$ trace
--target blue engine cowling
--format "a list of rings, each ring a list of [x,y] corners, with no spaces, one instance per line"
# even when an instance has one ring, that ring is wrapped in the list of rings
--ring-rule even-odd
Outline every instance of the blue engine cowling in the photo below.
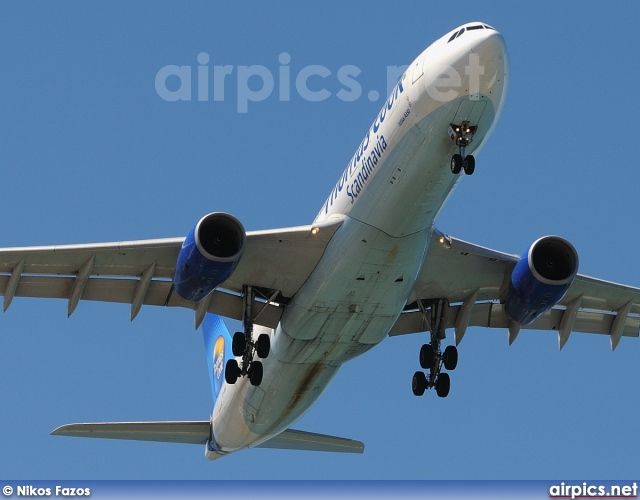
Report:
[[[510,319],[522,325],[528,325],[558,303],[571,285],[578,271],[578,255],[572,244],[558,236],[546,236],[535,241],[524,256],[517,263],[512,273],[505,305],[505,310]]]
[[[211,213],[202,218],[192,229],[184,241],[178,256],[174,280],[174,288],[180,297],[189,301],[198,302],[231,276],[243,254],[246,240],[246,234],[243,226],[235,217],[224,213]]]

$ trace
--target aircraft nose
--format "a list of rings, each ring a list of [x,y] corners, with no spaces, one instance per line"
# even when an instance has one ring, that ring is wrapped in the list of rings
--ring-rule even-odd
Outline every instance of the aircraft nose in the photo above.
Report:
[[[508,54],[504,38],[498,31],[486,28],[469,33],[469,66],[465,69],[469,75],[470,81],[474,81],[474,71],[476,75],[476,81],[480,82],[480,92],[493,99],[498,108],[501,107],[505,97],[508,79],[509,67]]]
[[[507,51],[505,42],[503,36],[497,31],[493,29],[484,29],[477,33],[471,33],[470,42],[471,40],[471,51],[479,54],[484,58],[501,60],[507,58]]]

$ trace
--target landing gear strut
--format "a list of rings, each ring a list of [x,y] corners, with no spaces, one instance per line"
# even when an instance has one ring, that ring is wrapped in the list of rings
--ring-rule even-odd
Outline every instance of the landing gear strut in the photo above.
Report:
[[[459,174],[463,168],[466,175],[472,175],[475,169],[475,159],[473,155],[465,155],[465,148],[472,142],[473,137],[477,130],[477,126],[472,126],[465,119],[460,125],[450,124],[448,131],[450,138],[454,140],[459,149],[459,153],[454,154],[451,159],[451,170],[453,174]]]
[[[458,352],[456,347],[452,345],[445,348],[443,353],[441,349],[441,342],[446,336],[445,332],[447,320],[447,313],[449,305],[446,299],[435,300],[428,308],[421,300],[417,303],[430,330],[431,342],[421,347],[419,359],[420,365],[424,370],[429,370],[428,375],[421,371],[415,372],[412,381],[412,389],[415,396],[422,396],[426,389],[435,388],[438,397],[446,397],[450,389],[450,379],[449,374],[441,372],[443,368],[450,371],[456,368],[458,360]]]
[[[233,355],[237,357],[243,357],[240,365],[236,359],[231,359],[227,361],[225,369],[225,381],[230,384],[235,384],[239,377],[248,376],[250,381],[253,386],[259,386],[263,377],[263,367],[262,362],[258,360],[254,360],[254,355],[261,359],[267,358],[270,351],[270,339],[268,334],[260,334],[254,342],[253,337],[253,325],[254,317],[252,309],[255,298],[255,291],[252,286],[243,285],[243,320],[244,332],[237,332],[233,335],[232,342],[232,347]]]

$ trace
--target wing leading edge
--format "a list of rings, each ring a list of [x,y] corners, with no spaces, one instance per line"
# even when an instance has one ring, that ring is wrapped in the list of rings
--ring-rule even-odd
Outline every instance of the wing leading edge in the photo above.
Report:
[[[0,249],[0,295],[4,296],[3,308],[6,312],[14,297],[62,298],[68,301],[67,312],[70,317],[81,300],[127,303],[131,305],[131,320],[135,318],[143,305],[183,307],[196,310],[196,327],[207,311],[236,319],[242,319],[242,300],[239,294],[245,284],[276,292],[280,298],[292,297],[302,285],[316,266],[332,236],[342,224],[342,219],[333,219],[320,225],[248,232],[245,253],[231,277],[217,289],[199,303],[188,302],[173,292],[172,283],[177,257],[184,238],[173,238],[97,244],[13,248]],[[282,313],[282,307],[263,300],[259,307],[262,311],[257,323],[274,329]]]
[[[417,306],[417,301],[448,300],[450,304],[446,314],[446,328],[454,328],[456,344],[460,342],[468,326],[477,326],[493,328],[510,328],[510,321],[500,301],[504,299],[512,271],[520,256],[503,253],[450,237],[440,233],[435,233],[425,259],[425,263],[409,300],[415,307],[410,306],[403,312],[390,332],[390,336],[428,331],[424,316]],[[578,274],[566,294],[557,306],[548,311],[531,324],[521,326],[525,329],[558,331],[560,349],[565,345],[572,331],[610,335],[613,350],[622,336],[638,337],[640,328],[640,289]]]

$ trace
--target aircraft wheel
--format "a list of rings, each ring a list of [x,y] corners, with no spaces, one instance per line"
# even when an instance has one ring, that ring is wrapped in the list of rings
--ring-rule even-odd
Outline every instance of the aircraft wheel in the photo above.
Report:
[[[259,334],[256,345],[256,353],[259,358],[264,359],[268,357],[270,350],[270,337],[266,334]]]
[[[412,391],[415,396],[422,396],[426,390],[427,382],[425,374],[422,372],[418,371],[414,373],[412,381]]]
[[[259,361],[253,361],[250,366],[248,372],[251,384],[254,386],[258,386],[261,384],[263,376],[263,364]]]
[[[451,371],[455,369],[457,365],[458,361],[458,352],[456,347],[452,345],[447,346],[443,354],[443,362],[445,369]]]
[[[452,156],[451,161],[451,169],[452,173],[456,175],[460,173],[463,166],[463,160],[461,155],[457,153]]]
[[[232,342],[232,351],[234,356],[238,357],[243,355],[245,351],[246,345],[246,340],[244,332],[237,332],[233,335]]]
[[[472,175],[475,169],[475,160],[474,156],[470,155],[469,155],[465,157],[464,162],[464,171],[466,175]]]
[[[225,369],[225,379],[227,383],[232,385],[236,383],[237,380],[240,373],[240,370],[236,359],[231,359],[227,361]]]
[[[434,365],[435,361],[435,353],[432,346],[429,344],[425,344],[421,347],[419,356],[420,366],[424,369],[430,369]]]
[[[442,398],[446,397],[449,393],[450,389],[450,376],[446,373],[440,373],[436,382],[435,386],[437,395]]]

